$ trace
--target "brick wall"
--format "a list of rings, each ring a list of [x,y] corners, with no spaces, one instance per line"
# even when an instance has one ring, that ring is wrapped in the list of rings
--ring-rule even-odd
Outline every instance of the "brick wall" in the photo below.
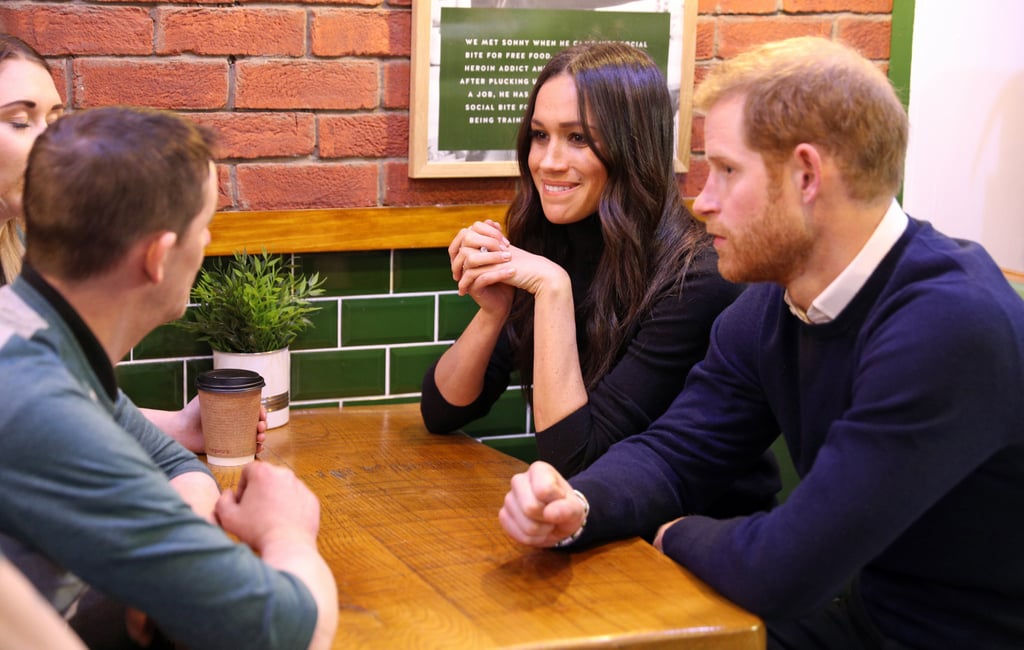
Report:
[[[239,0],[228,7],[211,0],[135,0],[129,5],[112,0],[4,0],[0,5],[0,29],[24,37],[51,60],[63,96],[72,108],[122,103],[180,110],[216,128],[223,136],[220,209],[262,209],[383,206],[507,202],[513,194],[510,179],[409,179],[407,172],[411,0]],[[892,0],[698,0],[696,80],[716,58],[730,56],[752,44],[794,35],[820,34],[852,44],[881,65],[888,63]],[[691,172],[681,178],[686,196],[696,196],[707,172],[700,154],[703,124],[695,120]]]

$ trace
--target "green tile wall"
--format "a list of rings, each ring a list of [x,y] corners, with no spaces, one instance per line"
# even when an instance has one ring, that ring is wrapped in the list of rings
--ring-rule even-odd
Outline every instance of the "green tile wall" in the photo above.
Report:
[[[376,345],[391,343],[434,342],[434,312],[435,298],[431,296],[414,296],[410,297],[385,297],[343,300],[341,307],[342,313],[341,340],[343,346]]]
[[[365,252],[335,253],[312,253],[294,256],[297,264],[307,275],[318,271],[325,279],[323,287],[326,296],[339,296],[373,294],[384,294],[389,292],[391,279],[391,253],[387,251],[369,251]]]
[[[305,254],[295,257],[296,264],[306,273],[318,272],[325,277],[325,294],[316,300],[322,309],[310,316],[313,325],[292,344],[292,406],[296,408],[336,408],[343,405],[417,402],[423,373],[458,336],[475,313],[477,305],[467,296],[458,296],[445,248],[408,250]],[[195,395],[195,376],[213,366],[209,346],[173,325],[164,325],[145,338],[117,368],[119,382],[136,403],[146,408],[178,409]],[[535,457],[535,446],[525,401],[517,388],[511,389],[497,402],[489,415],[465,428],[468,433],[501,450],[528,461]]]
[[[422,379],[426,369],[434,363],[446,349],[447,345],[437,345],[406,347],[394,347],[390,349],[390,393],[395,394],[419,392]]]
[[[394,250],[394,292],[401,293],[436,291],[451,291],[456,287],[452,277],[449,257],[446,249],[417,249],[413,250]]]
[[[456,294],[438,296],[438,335],[440,339],[456,339],[477,312],[476,302],[470,296],[460,296]]]
[[[175,410],[181,407],[185,402],[185,364],[181,361],[163,361],[154,363],[120,364],[115,368],[118,382],[139,406],[162,409]]]
[[[375,396],[385,394],[387,349],[362,349],[304,353],[293,353],[291,363],[291,397],[297,401],[348,397]]]

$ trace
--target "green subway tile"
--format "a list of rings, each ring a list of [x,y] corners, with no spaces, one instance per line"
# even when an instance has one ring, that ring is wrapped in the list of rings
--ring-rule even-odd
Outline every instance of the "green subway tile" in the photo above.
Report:
[[[526,420],[526,404],[521,392],[517,388],[506,391],[493,406],[488,415],[463,427],[464,432],[474,437],[479,437],[525,433],[524,428]]]
[[[308,273],[318,272],[325,280],[323,286],[325,296],[338,296],[389,293],[391,256],[390,251],[362,251],[358,252],[308,253],[296,256],[296,261],[302,271]]]
[[[138,407],[171,410],[179,410],[184,406],[183,389],[183,376],[184,368],[181,361],[171,362],[119,365],[115,369],[119,385]]]
[[[187,391],[188,401],[196,396],[197,392],[195,380],[198,375],[213,368],[213,361],[211,356],[206,358],[189,360],[185,362],[187,382]]]
[[[418,296],[417,297],[352,299],[342,301],[342,346],[348,346],[422,342],[432,342],[434,338],[434,296]]]
[[[295,350],[325,348],[338,348],[338,304],[337,300],[322,301],[318,300],[314,303],[319,306],[319,310],[309,315],[309,319],[313,322],[311,327],[301,332],[289,348]]]
[[[771,450],[775,455],[779,465],[779,472],[782,485],[782,489],[778,496],[780,502],[786,500],[791,492],[798,484],[800,480],[792,461],[784,436],[779,436],[771,446]]]
[[[531,463],[538,459],[537,447],[534,435],[530,434],[526,434],[521,436],[494,438],[485,438],[480,441],[504,453],[519,459],[527,463]]]
[[[394,348],[390,350],[391,359],[390,366],[390,393],[396,394],[420,391],[423,375],[427,368],[435,362],[448,347],[447,345],[430,345],[425,346]]]
[[[345,397],[385,395],[385,379],[386,350],[382,349],[357,350],[303,353],[296,353],[291,355],[291,399],[295,401],[336,399]]]
[[[200,341],[192,334],[172,324],[164,324],[151,331],[133,350],[133,356],[134,360],[179,357],[211,355],[210,346],[205,342]]]
[[[447,249],[409,249],[394,251],[394,293],[406,293],[430,291],[448,291],[458,288],[452,277],[450,261]]]
[[[438,340],[444,341],[457,339],[478,311],[478,307],[475,301],[469,296],[460,296],[455,294],[438,295]]]

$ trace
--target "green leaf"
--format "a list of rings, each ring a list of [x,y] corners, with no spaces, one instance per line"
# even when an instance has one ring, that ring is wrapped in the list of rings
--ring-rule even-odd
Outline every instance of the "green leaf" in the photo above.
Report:
[[[219,259],[202,269],[192,289],[192,304],[185,316],[172,324],[196,335],[198,339],[209,343],[213,349],[226,352],[266,352],[290,346],[298,334],[313,324],[307,316],[321,308],[309,300],[324,293],[322,286],[325,280],[315,273],[307,277],[300,272],[292,259],[286,261],[282,255],[271,255],[264,248],[260,254],[249,254],[244,250],[235,252],[231,259]]]

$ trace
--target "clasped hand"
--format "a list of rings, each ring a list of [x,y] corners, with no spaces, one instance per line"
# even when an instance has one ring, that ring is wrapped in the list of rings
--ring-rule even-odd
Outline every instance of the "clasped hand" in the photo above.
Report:
[[[583,523],[584,507],[568,482],[554,467],[544,461],[536,461],[525,472],[517,474],[511,479],[511,489],[507,494],[499,514],[499,522],[510,537],[523,544],[540,548],[551,547],[575,533]]]
[[[536,296],[551,283],[569,286],[568,275],[561,266],[540,255],[532,254],[511,244],[504,236],[500,224],[490,220],[482,222],[477,222],[459,231],[448,248],[453,279],[457,282],[460,295],[470,295],[482,309],[497,311],[510,309],[513,287],[522,289]]]

